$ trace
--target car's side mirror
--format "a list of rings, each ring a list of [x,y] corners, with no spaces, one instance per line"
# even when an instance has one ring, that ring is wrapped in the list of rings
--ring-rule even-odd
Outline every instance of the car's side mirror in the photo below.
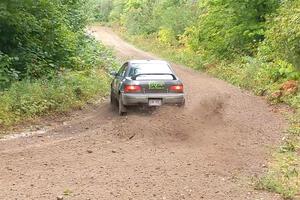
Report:
[[[115,71],[111,71],[109,74],[114,77],[117,76],[117,72]]]

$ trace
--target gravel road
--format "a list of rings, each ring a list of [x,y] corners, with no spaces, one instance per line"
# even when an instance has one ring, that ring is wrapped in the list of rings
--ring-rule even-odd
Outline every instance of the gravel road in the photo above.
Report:
[[[271,200],[282,199],[277,195],[266,192],[254,190],[252,178],[262,175],[270,158],[271,153],[281,140],[286,123],[280,112],[274,112],[274,108],[267,104],[265,100],[235,87],[225,82],[182,66],[173,64],[174,69],[184,82],[187,96],[186,108],[163,107],[157,110],[151,111],[141,108],[130,109],[127,117],[120,117],[107,100],[99,105],[89,106],[82,110],[72,112],[68,118],[52,118],[43,122],[42,129],[33,135],[7,138],[0,140],[0,200],[25,199],[39,200],[56,199],[61,196],[65,199],[86,200],[108,200],[112,199],[137,200],[178,200],[183,199],[198,200],[202,199],[211,200],[259,200]],[[136,48],[122,40],[108,28],[96,26],[91,28],[95,37],[106,45],[115,49],[117,55],[121,60],[132,59],[149,59],[157,57]]]

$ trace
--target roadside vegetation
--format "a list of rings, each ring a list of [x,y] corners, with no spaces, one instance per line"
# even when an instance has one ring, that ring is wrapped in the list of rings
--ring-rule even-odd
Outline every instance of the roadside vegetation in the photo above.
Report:
[[[282,145],[274,156],[274,161],[270,164],[268,173],[258,181],[257,188],[278,192],[286,198],[292,198],[299,195],[300,187],[299,141],[300,92],[299,87],[300,81],[300,0],[288,0],[284,1],[276,0],[218,0],[214,1],[206,0],[111,0],[94,0],[95,9],[99,14],[96,20],[116,27],[123,37],[145,50],[151,51],[163,57],[186,65],[195,69],[204,71],[239,87],[253,91],[256,95],[264,96],[272,103],[284,103],[290,106],[295,114],[291,118],[291,127],[287,132]]]
[[[299,138],[300,136],[300,114],[299,112],[290,118],[290,128],[287,130],[286,135],[283,139],[283,143],[278,150],[274,153],[273,157],[274,161],[270,163],[269,170],[266,175],[256,182],[256,189],[263,189],[276,192],[282,194],[283,197],[287,199],[299,199],[300,183],[300,148]]]
[[[114,65],[115,61],[112,53],[96,41],[86,33],[85,29],[89,21],[93,16],[93,10],[90,10],[90,2],[82,0],[64,1],[66,0],[45,0],[41,1],[29,0],[24,1],[10,0],[2,0],[0,3],[0,127],[4,128],[14,124],[40,116],[55,112],[64,112],[72,108],[80,107],[90,100],[97,96],[106,94],[108,90],[108,77],[106,72],[108,68]]]

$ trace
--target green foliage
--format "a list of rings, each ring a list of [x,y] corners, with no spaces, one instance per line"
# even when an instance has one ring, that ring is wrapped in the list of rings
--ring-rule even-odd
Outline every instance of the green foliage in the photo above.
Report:
[[[112,11],[113,7],[113,1],[109,0],[88,0],[85,7],[85,12],[88,13],[89,20],[91,21],[95,21],[108,22],[110,19],[110,15]]]
[[[272,65],[272,70],[273,72],[271,73],[272,77],[273,80],[276,81],[283,78],[283,79],[292,80],[299,80],[300,78],[300,72],[296,70],[296,68],[291,64],[283,60],[278,60],[278,59],[273,62],[269,64]]]
[[[109,85],[109,80],[104,71],[100,70],[89,70],[85,71],[71,72],[66,75],[60,76],[52,80],[41,79],[36,81],[24,80],[19,82],[13,83],[8,91],[1,92],[0,99],[0,127],[12,125],[22,121],[55,112],[64,112],[71,108],[81,107],[87,101],[98,95],[104,95],[108,93]]]
[[[141,36],[136,36],[132,37],[132,36],[125,32],[121,32],[122,36],[123,37],[130,42],[136,45],[140,48],[145,50],[150,51],[167,59],[169,59],[175,62],[183,64],[198,70],[202,70],[204,66],[203,67],[204,64],[202,58],[194,52],[188,49],[182,48],[175,48],[173,47],[160,42],[160,39],[155,36],[147,36],[149,37]]]
[[[200,4],[201,13],[198,22],[194,26],[190,35],[189,44],[195,51],[202,50],[211,56],[214,56],[218,58],[229,58],[237,53],[240,54],[253,55],[255,52],[255,48],[264,38],[266,16],[274,11],[274,9],[278,6],[279,2],[278,0],[251,0],[253,1],[245,0],[217,0],[215,1],[201,1]]]
[[[137,35],[146,35],[156,33],[161,29],[167,29],[173,31],[176,37],[177,37],[184,32],[186,27],[192,24],[196,20],[195,15],[198,11],[197,6],[193,1],[180,0],[176,0],[172,1],[168,0],[159,1],[153,0],[112,0],[113,7],[111,11],[110,16],[111,21],[118,21],[125,27],[130,34]],[[106,0],[102,0],[97,4],[100,6],[104,4]],[[100,21],[106,21],[105,19]]]
[[[113,0],[113,7],[109,16],[110,21],[116,22],[114,21],[120,21],[122,13],[123,13],[125,5],[125,1],[123,0]]]
[[[256,188],[259,189],[263,189],[271,191],[274,191],[281,194],[284,198],[291,199],[299,192],[300,186],[299,164],[299,160],[297,157],[296,153],[289,153],[291,152],[283,154],[278,154],[275,156],[277,161],[273,166],[272,164],[271,169],[265,177],[261,178],[257,184],[256,183]]]
[[[53,112],[62,112],[75,107],[81,106],[87,101],[98,95],[103,95],[107,93],[108,87],[108,79],[105,71],[110,67],[114,66],[115,62],[114,58],[109,50],[97,42],[85,32],[87,24],[94,12],[92,5],[94,5],[96,0],[71,0],[2,0],[0,3],[0,127],[12,125],[24,120],[33,118]],[[106,14],[108,16],[111,10],[108,10]]]
[[[82,43],[86,38],[83,31],[86,25],[87,17],[84,12],[84,0],[78,0],[69,1],[61,0],[40,0],[42,1],[24,0],[20,1],[14,0],[5,0],[0,2],[0,51],[12,59],[10,59],[9,70],[17,74],[19,79],[28,78],[40,78],[56,72],[62,69],[69,68],[71,69],[78,64],[73,61],[79,59],[83,60],[85,59],[81,52],[83,47]]]
[[[278,11],[278,14],[274,18],[270,20],[269,29],[266,33],[266,40],[262,49],[262,54],[272,59],[281,59],[286,61],[292,64],[300,70],[300,14],[300,1],[295,1],[289,0],[291,1],[286,1]]]
[[[165,28],[161,28],[158,33],[158,38],[159,42],[166,45],[170,45],[174,44],[174,43],[176,40],[175,34],[172,30]]]
[[[136,35],[145,34],[149,34],[153,33],[157,31],[157,28],[153,22],[153,11],[155,3],[154,1],[147,1],[143,2],[140,0],[129,0],[125,5],[123,14],[121,16],[121,24],[128,28],[127,29],[130,34]]]
[[[18,59],[16,58],[10,58],[9,56],[5,55],[0,51],[0,88],[2,88],[6,87],[13,81],[18,79],[18,73],[11,68],[11,64],[14,59]]]
[[[177,38],[185,32],[186,28],[192,25],[196,22],[197,18],[195,15],[197,16],[198,14],[198,10],[197,5],[183,1],[161,1],[161,2],[155,5],[153,12],[153,23],[154,23],[156,27],[169,30],[174,33],[174,34]]]

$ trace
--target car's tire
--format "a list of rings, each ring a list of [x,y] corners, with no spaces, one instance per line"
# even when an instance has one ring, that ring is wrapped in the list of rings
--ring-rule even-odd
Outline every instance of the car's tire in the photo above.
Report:
[[[114,96],[112,91],[111,90],[110,97],[110,104],[112,105],[116,105],[116,100],[115,96]]]
[[[127,110],[124,104],[123,103],[121,95],[119,96],[118,105],[118,112],[120,116],[122,116],[126,114],[127,112]]]
[[[178,103],[178,107],[184,107],[185,105],[185,99],[183,99],[183,102],[179,104]]]

